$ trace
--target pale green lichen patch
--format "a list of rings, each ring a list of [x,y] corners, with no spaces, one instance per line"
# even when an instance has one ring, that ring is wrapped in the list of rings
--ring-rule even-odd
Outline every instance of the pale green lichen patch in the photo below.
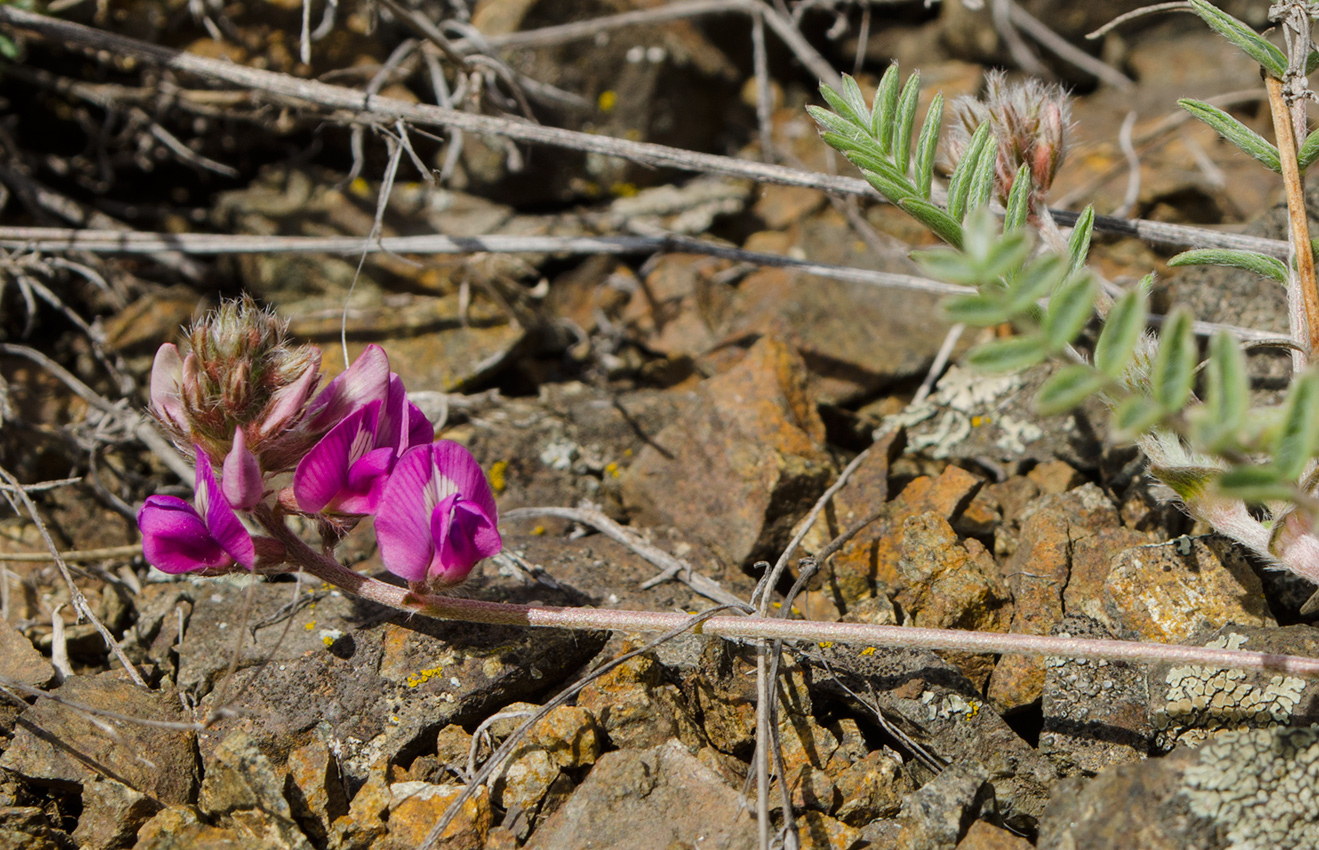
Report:
[[[1299,702],[1306,685],[1305,681],[1294,677],[1272,676],[1266,684],[1259,684],[1256,677],[1244,671],[1190,666],[1180,666],[1171,668],[1164,678],[1167,688],[1162,706],[1154,711],[1152,718],[1156,743],[1166,751],[1180,744],[1195,745],[1226,731],[1284,725],[1289,721]],[[1246,642],[1246,637],[1236,632],[1218,637],[1206,645],[1213,648],[1240,649]]]
[[[1224,733],[1200,748],[1197,762],[1187,768],[1181,793],[1187,798],[1191,812],[1214,821],[1226,839],[1225,850],[1268,850],[1319,846],[1319,730],[1314,727],[1248,730]]]

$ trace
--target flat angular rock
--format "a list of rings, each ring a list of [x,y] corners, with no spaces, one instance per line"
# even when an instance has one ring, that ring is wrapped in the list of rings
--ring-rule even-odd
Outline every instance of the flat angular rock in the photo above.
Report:
[[[984,768],[978,765],[952,764],[928,783],[908,797],[898,817],[901,828],[898,838],[898,846],[929,848],[933,850],[953,850],[982,811],[992,810],[995,793]]]
[[[729,340],[752,334],[771,334],[785,340],[798,350],[811,374],[811,384],[823,404],[846,404],[876,394],[900,381],[922,377],[946,336],[947,326],[935,320],[937,297],[862,283],[816,277],[768,267],[753,273],[740,283],[722,331]],[[900,271],[910,273],[910,262],[902,261]],[[807,255],[828,263],[815,251]],[[844,223],[839,222],[839,232],[846,232]]]
[[[1197,633],[1229,624],[1260,626],[1276,624],[1265,601],[1262,584],[1239,547],[1224,538],[1210,535],[1206,537],[1182,537],[1167,543],[1147,545],[1127,550],[1115,558],[1102,592],[1107,618],[1120,636],[1166,643],[1182,643]]]
[[[19,719],[17,733],[0,758],[0,766],[16,772],[34,783],[72,789],[101,774],[145,795],[158,806],[190,801],[198,781],[195,733],[145,726],[101,715],[94,720],[85,713],[53,701],[41,700],[26,710]],[[51,693],[74,705],[155,721],[188,722],[193,719],[182,714],[175,694],[149,690],[108,675],[95,677],[73,676]],[[110,736],[100,724],[108,725],[115,733]]]
[[[387,838],[378,845],[383,850],[414,850],[422,845],[434,825],[438,822],[454,799],[464,790],[462,785],[436,785],[419,782],[402,782],[390,786],[389,831]],[[464,850],[484,847],[493,821],[488,789],[483,785],[464,802],[458,813],[432,846],[440,850]]]
[[[754,818],[739,802],[739,792],[673,740],[648,750],[623,750],[605,754],[570,799],[535,832],[527,846],[533,850],[579,850],[588,835],[594,850],[669,850],[673,847],[695,845],[749,850],[757,845]]]
[[[807,375],[799,357],[783,343],[768,337],[757,342],[735,368],[701,383],[694,406],[644,448],[623,476],[623,495],[648,524],[676,525],[701,540],[728,565],[740,565],[756,556],[768,556],[784,543],[793,526],[827,484],[833,466],[824,446],[824,427],[807,386]],[[692,486],[674,487],[675,482],[687,482]]]
[[[217,823],[237,834],[245,845],[283,846],[293,850],[311,850],[312,846],[293,818],[292,810],[283,793],[284,781],[267,758],[243,732],[227,736],[207,759],[199,802],[200,809]]]
[[[31,642],[16,629],[5,618],[0,618],[0,678],[32,687],[45,687],[55,676],[55,671],[48,659],[35,649]]]
[[[982,485],[983,480],[957,466],[949,466],[935,478],[921,476],[912,481],[891,502],[874,505],[870,511],[880,510],[880,516],[847,542],[823,569],[827,581],[843,606],[851,606],[871,596],[890,593],[901,586],[900,564],[904,539],[904,522],[912,517],[929,512],[954,523]]]
[[[1013,601],[992,557],[977,540],[968,540],[962,545],[946,520],[933,511],[908,518],[903,525],[902,556],[898,565],[904,585],[895,600],[907,614],[910,625],[923,628],[956,629],[985,632],[1006,632],[1012,619]],[[993,657],[983,654],[941,653],[979,687],[983,687],[994,667]]]

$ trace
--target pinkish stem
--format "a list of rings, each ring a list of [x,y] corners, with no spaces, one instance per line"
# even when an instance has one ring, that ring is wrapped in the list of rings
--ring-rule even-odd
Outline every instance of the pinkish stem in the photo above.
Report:
[[[711,617],[693,630],[699,633],[728,638],[761,638],[843,643],[868,647],[892,647],[1177,664],[1266,671],[1319,679],[1319,659],[1248,651],[1128,641],[1044,636],[726,615]],[[447,620],[532,627],[662,633],[681,628],[691,619],[687,614],[570,607],[544,607],[418,594],[348,569],[332,558],[313,551],[266,506],[261,504],[253,513],[267,531],[285,546],[289,560],[303,570],[357,596],[397,610]]]

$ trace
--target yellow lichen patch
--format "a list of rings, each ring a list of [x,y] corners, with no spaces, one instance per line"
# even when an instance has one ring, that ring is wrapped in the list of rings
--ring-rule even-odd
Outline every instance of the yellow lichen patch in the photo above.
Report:
[[[424,669],[415,674],[411,675],[404,681],[408,688],[415,688],[427,682],[431,679],[441,674],[443,667],[436,667],[434,668]]]
[[[618,93],[614,90],[604,90],[598,97],[598,106],[601,112],[608,113],[612,111],[616,106],[618,101]]]
[[[304,627],[306,631],[311,631],[315,629],[315,621],[309,621]]]
[[[326,635],[321,638],[322,642],[327,648],[333,645],[334,640],[330,635]]]
[[[871,656],[875,655],[877,651],[875,647],[867,647],[861,651],[860,656]]]
[[[500,460],[492,464],[489,474],[489,479],[492,490],[496,493],[502,493],[507,485],[506,475],[508,466],[508,461]]]
[[[546,532],[546,527],[542,525],[538,525],[533,528],[532,533],[538,536],[543,536]]]
[[[827,642],[822,642],[817,645],[821,648],[826,649],[832,648],[835,644],[831,641],[825,641]]]
[[[609,462],[604,468],[605,473],[615,478],[618,478],[620,473],[618,464],[615,462]]]
[[[968,707],[966,711],[966,719],[970,720],[977,717],[981,706],[981,703],[975,700],[968,700]]]
[[[611,185],[609,190],[612,195],[619,198],[627,198],[636,196],[639,191],[638,187],[633,183],[629,182],[619,182]]]
[[[370,193],[370,187],[368,182],[362,177],[358,177],[352,181],[349,188],[352,193],[360,197],[367,197]]]
[[[973,427],[979,427],[990,424],[993,419],[989,416],[980,416],[979,415],[971,417],[970,422]]]

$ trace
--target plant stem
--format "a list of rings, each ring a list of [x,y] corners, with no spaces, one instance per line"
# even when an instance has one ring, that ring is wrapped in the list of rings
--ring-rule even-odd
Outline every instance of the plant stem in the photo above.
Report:
[[[1310,239],[1303,181],[1299,168],[1292,116],[1285,99],[1282,81],[1269,75],[1266,82],[1287,200],[1292,254],[1295,258],[1296,272],[1291,284],[1294,289],[1289,295],[1289,315],[1292,335],[1304,347],[1304,352],[1293,352],[1294,367],[1298,372],[1313,358],[1315,347],[1319,342],[1319,291]],[[1298,304],[1303,311],[1298,314]]]
[[[1309,678],[1319,678],[1319,659],[1248,651],[1138,642],[952,630],[740,616],[715,616],[695,630],[706,635],[737,639],[776,639],[842,643],[864,647],[882,647],[1100,659],[1135,662],[1164,663],[1266,671]],[[350,570],[329,557],[315,552],[284,524],[267,505],[259,505],[253,513],[264,528],[284,545],[291,562],[312,575],[367,600],[408,613],[446,620],[531,627],[634,632],[664,632],[683,626],[689,614],[568,607],[541,607],[412,593],[408,590]]]

